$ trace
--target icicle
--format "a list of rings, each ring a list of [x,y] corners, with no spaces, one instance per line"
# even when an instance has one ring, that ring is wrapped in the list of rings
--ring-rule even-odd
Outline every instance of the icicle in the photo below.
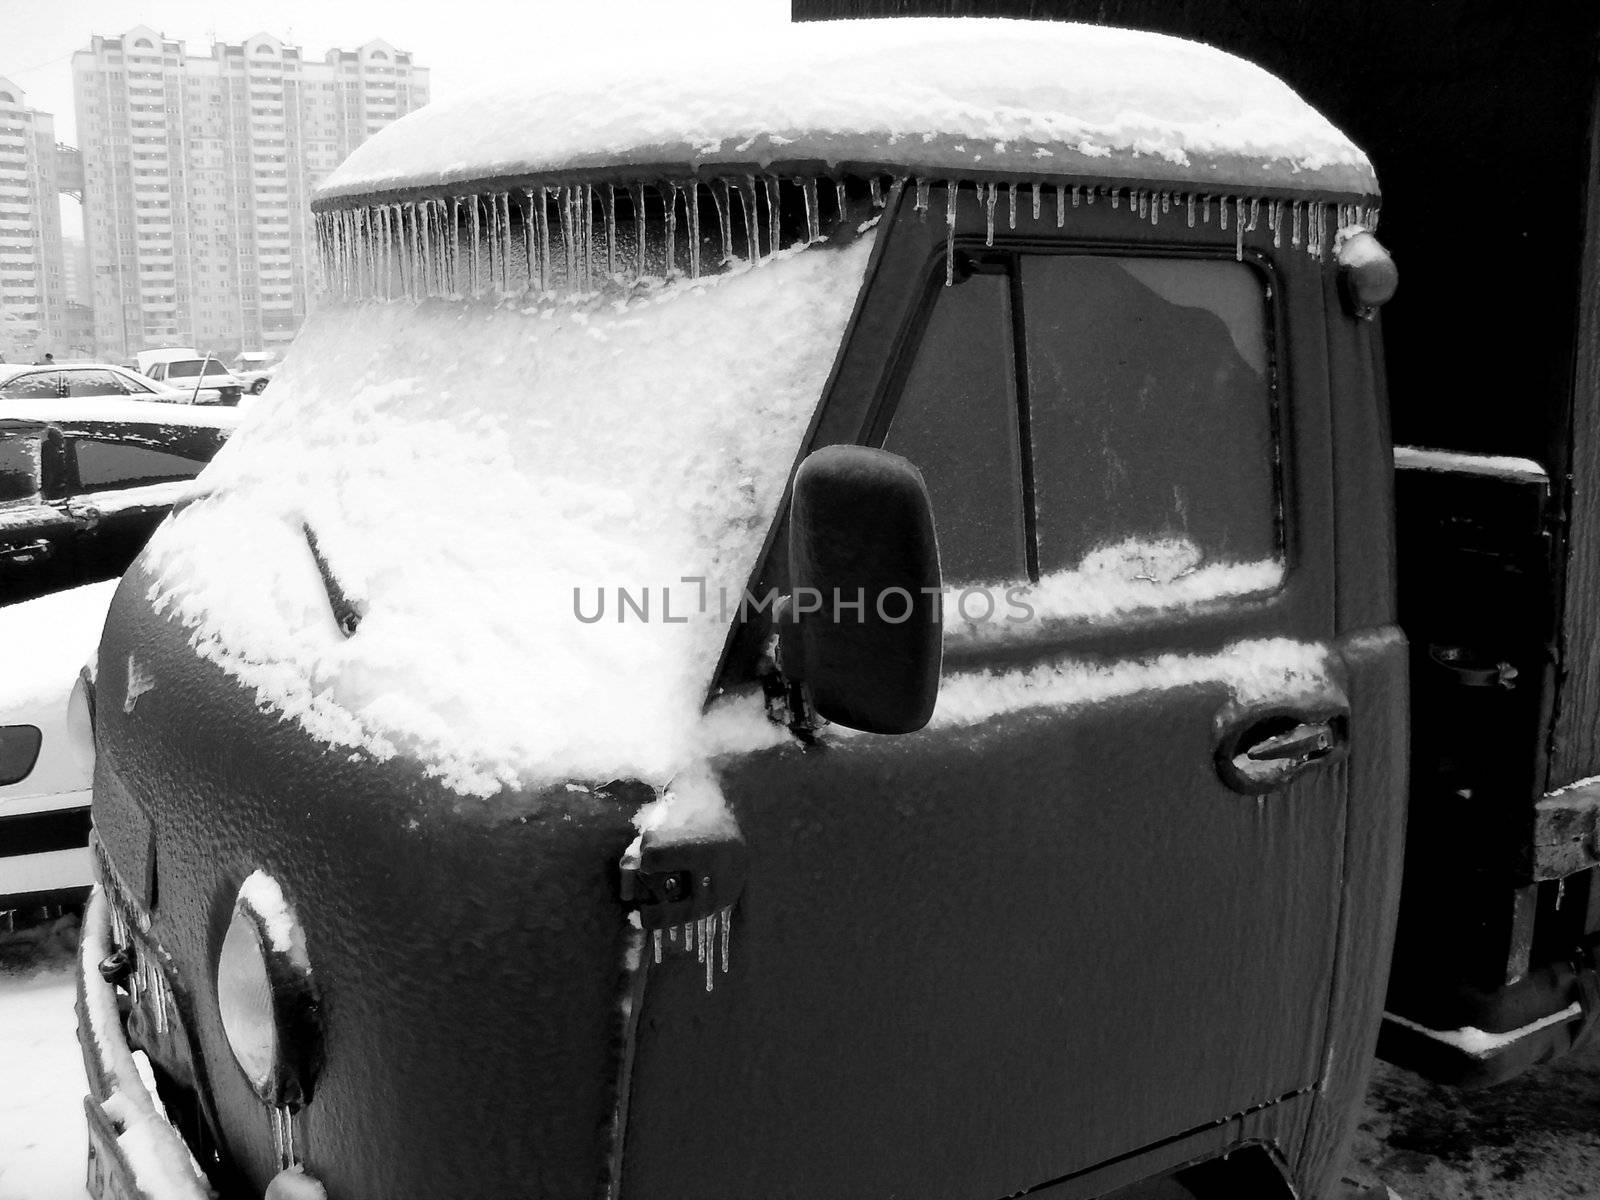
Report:
[[[385,206],[379,205],[372,210],[373,215],[376,268],[375,274],[377,285],[374,293],[378,298],[387,300],[390,277],[389,264],[389,247],[387,235],[387,210]]]
[[[754,220],[754,199],[753,182],[746,178],[750,183],[750,190],[748,196],[745,182],[733,186],[738,197],[740,210],[747,239],[746,256],[748,262],[753,266],[759,259],[758,233]]]
[[[1080,207],[1080,203],[1084,198],[1084,191],[1092,191],[1092,189],[1085,189],[1081,188],[1077,185],[1073,185],[1070,189],[1071,193],[1072,207],[1076,208]]]
[[[1130,208],[1141,221],[1148,216],[1148,194],[1142,189],[1134,189],[1133,197],[1130,201]]]
[[[595,260],[594,233],[594,209],[595,193],[593,185],[587,183],[582,186],[581,197],[581,214],[580,247],[585,293],[593,292],[595,288],[594,278]]]
[[[1169,213],[1171,206],[1171,193],[1164,191],[1161,194],[1161,210],[1163,214]]]
[[[1219,229],[1225,233],[1228,229],[1228,220],[1229,198],[1225,196],[1219,199]]]
[[[677,183],[670,183],[661,191],[666,207],[665,227],[666,231],[666,264],[665,277],[671,279],[676,270],[677,201],[679,190]]]
[[[1236,261],[1243,261],[1244,237],[1246,230],[1245,203],[1242,198],[1237,198],[1236,203],[1235,223],[1236,233]]]
[[[731,920],[731,907],[721,909],[719,914],[720,934],[720,966],[723,974],[728,974],[730,963]]]
[[[1201,211],[1203,224],[1209,225],[1211,221],[1211,196],[1208,194],[1202,196],[1202,202]]]
[[[653,948],[653,959],[656,964],[660,964],[662,960],[663,936],[661,929],[653,930],[652,936]]]
[[[509,192],[501,192],[498,197],[501,223],[501,294],[507,295],[511,294],[511,251],[512,241],[511,218],[511,206]]]
[[[480,293],[480,279],[484,273],[483,255],[484,239],[480,209],[480,198],[475,196],[470,199],[469,216],[470,258],[471,280],[469,295],[476,298]]]
[[[522,247],[524,258],[524,279],[521,291],[525,294],[536,286],[535,225],[533,191],[529,188],[523,188],[522,192],[526,205],[522,223]]]
[[[1301,205],[1291,201],[1291,245],[1297,249],[1301,243],[1300,225],[1301,219]]]
[[[1007,184],[1008,212],[1008,228],[1013,231],[1016,229],[1017,213],[1017,186],[1014,182]]]
[[[1058,184],[1054,186],[1055,200],[1055,222],[1058,229],[1063,228],[1065,221],[1065,202],[1066,192],[1063,185]],[[1072,190],[1072,200],[1075,208],[1078,201],[1077,190],[1075,186]]]
[[[646,202],[647,190],[645,185],[641,183],[632,188],[630,192],[634,210],[636,246],[636,280],[643,279],[648,273],[647,241],[646,234]]]
[[[715,957],[714,953],[704,953],[706,935],[706,930],[702,928],[702,960],[704,964],[704,983],[706,993],[713,992]],[[705,919],[707,926],[716,919],[712,918]]]
[[[412,202],[395,205],[395,223],[400,229],[400,282],[408,302],[418,298],[418,287],[415,282],[419,256],[416,252],[416,202]]]
[[[671,944],[676,947],[678,943],[678,926],[674,925],[668,929],[668,937]]]
[[[1085,203],[1089,205],[1095,204],[1100,188],[1096,185],[1085,188]]]
[[[946,263],[946,286],[953,286],[953,262],[957,199],[959,184],[952,179],[946,182],[947,202]]]
[[[1160,216],[1162,210],[1160,198],[1154,194],[1150,195],[1149,210],[1150,223],[1153,227],[1158,225]]]
[[[769,175],[763,177],[765,198],[767,203],[769,230],[769,249],[772,254],[781,250],[781,185],[776,177]]]
[[[404,246],[406,293],[408,299],[414,301],[419,300],[422,294],[420,276],[422,258],[420,250],[420,236],[417,219],[417,202],[413,201],[399,206],[400,224],[403,236]]]
[[[537,208],[537,225],[539,252],[540,286],[542,292],[549,292],[554,286],[551,231],[549,219],[550,189],[542,185],[539,189],[539,196]]]
[[[1193,194],[1191,193],[1185,195],[1186,209],[1186,215],[1187,227],[1191,229],[1195,227],[1195,199]]]
[[[914,211],[918,213],[926,213],[929,207],[930,189],[930,184],[928,180],[919,178],[915,185],[915,192]]]
[[[797,180],[801,187],[803,196],[807,226],[807,245],[820,239],[820,229],[816,180],[810,176],[802,180]]]
[[[874,208],[885,208],[885,204],[879,176],[875,173],[868,177],[869,195],[870,204]]]
[[[1111,191],[1111,205],[1114,211],[1119,208],[1120,200],[1120,189],[1113,188]]]
[[[994,241],[995,209],[998,197],[998,184],[990,183],[978,185],[984,188],[984,201],[986,213],[986,223],[985,246],[992,246]]]
[[[834,180],[837,219],[842,220],[847,209],[847,198],[845,185],[842,180]]]
[[[1036,222],[1040,219],[1041,213],[1041,185],[1036,182],[1032,184],[1032,218]]]
[[[617,224],[615,195],[615,186],[609,182],[606,187],[605,224],[607,275],[608,281],[616,275],[617,269],[616,262]]]
[[[711,193],[715,212],[719,226],[722,258],[720,264],[725,265],[731,263],[734,257],[732,244],[731,207],[729,197],[729,185],[725,179],[718,178],[708,182],[708,188]]]
[[[699,215],[700,209],[698,192],[699,184],[697,179],[691,179],[688,183],[685,195],[686,211],[688,222],[688,236],[690,244],[690,279],[699,279],[701,274],[701,228]]]
[[[686,951],[694,950],[696,945],[695,935],[696,925],[694,922],[685,922],[682,927],[684,932],[684,946]]]

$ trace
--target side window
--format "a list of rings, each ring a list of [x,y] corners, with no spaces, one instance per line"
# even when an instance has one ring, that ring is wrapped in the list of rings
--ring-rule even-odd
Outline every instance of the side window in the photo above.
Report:
[[[1251,266],[1230,260],[1030,254],[1020,260],[1026,322],[1028,391],[1039,571],[1043,574],[1074,568],[1113,569],[1162,577],[1214,564],[1257,563],[1281,558],[1276,439],[1269,367],[1268,309],[1264,279]]]
[[[63,373],[66,384],[66,396],[73,397],[120,396],[127,394],[127,390],[120,379],[109,371],[67,371]]]
[[[41,454],[41,437],[36,433],[20,434],[0,432],[0,503],[31,499],[38,495],[40,488]]]
[[[907,458],[922,469],[932,500],[944,576],[953,585],[1027,579],[1022,462],[1017,423],[1013,320],[1008,276],[1001,274],[973,274],[957,286],[939,288],[882,447]]]
[[[15,378],[0,386],[0,399],[19,399],[54,398],[60,395],[59,373],[52,371],[28,373]]]
[[[79,436],[72,441],[71,448],[80,492],[115,489],[150,483],[195,477],[201,471],[214,451],[214,447],[202,446],[194,438],[183,442],[157,443],[146,436],[137,441]]]

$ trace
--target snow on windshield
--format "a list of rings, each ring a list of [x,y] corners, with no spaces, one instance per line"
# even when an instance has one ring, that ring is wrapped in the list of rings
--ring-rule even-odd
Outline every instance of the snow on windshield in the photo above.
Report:
[[[873,233],[850,243],[796,247],[712,278],[644,281],[627,298],[324,305],[301,332],[276,382],[205,475],[213,495],[179,512],[150,542],[151,600],[189,626],[196,649],[320,739],[372,756],[413,755],[459,792],[478,794],[555,779],[633,776],[660,783],[696,756],[703,698],[731,621],[676,605],[699,590],[741,592],[755,563],[862,283]],[[587,623],[596,594],[652,590],[648,621],[614,607]],[[360,620],[349,638],[341,632],[317,558]],[[675,610],[662,611],[661,589],[671,584]]]
[[[1275,187],[1374,194],[1376,184],[1366,155],[1284,83],[1259,67],[1202,44],[1149,33],[1064,23],[965,19],[896,19],[795,25],[740,43],[738,30],[706,40],[702,56],[631,57],[607,43],[604,61],[575,60],[436,102],[400,120],[357,148],[323,185],[323,199],[530,174],[643,164],[770,164],[777,161],[898,164],[915,173],[1019,172],[1194,182],[1206,190]]]

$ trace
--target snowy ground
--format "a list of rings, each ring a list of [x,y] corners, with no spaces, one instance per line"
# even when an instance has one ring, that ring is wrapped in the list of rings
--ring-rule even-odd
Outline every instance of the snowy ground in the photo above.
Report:
[[[1380,1064],[1369,1093],[1347,1178],[1381,1199],[1385,1183],[1400,1200],[1567,1200],[1574,1197],[1600,1197],[1600,1047],[1599,1043],[1581,1055],[1488,1092],[1454,1093]],[[0,1200],[84,1200],[83,1067],[74,1036],[71,928],[64,924],[49,930],[0,936]]]
[[[76,1040],[71,945],[74,930],[65,923],[16,935],[0,935],[0,1200],[84,1200],[86,1140],[83,1101],[85,1090],[83,1067]]]

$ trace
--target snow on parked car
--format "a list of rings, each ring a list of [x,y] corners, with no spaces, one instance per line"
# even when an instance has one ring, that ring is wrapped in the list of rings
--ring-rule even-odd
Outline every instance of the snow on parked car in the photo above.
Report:
[[[60,398],[118,397],[148,401],[186,403],[190,401],[190,395],[120,366],[97,363],[63,363],[42,365],[0,365],[0,401]],[[0,402],[0,415],[9,407]]]
[[[0,674],[0,910],[83,898],[93,881],[88,848],[93,757],[87,691],[79,685],[79,672],[92,660],[116,582],[110,581],[87,585],[0,609],[0,645],[5,646],[5,669]]]
[[[0,605],[80,584],[119,576],[172,506],[192,490],[192,483],[242,419],[234,409],[188,406],[106,397],[91,399],[21,400],[0,404]]]

